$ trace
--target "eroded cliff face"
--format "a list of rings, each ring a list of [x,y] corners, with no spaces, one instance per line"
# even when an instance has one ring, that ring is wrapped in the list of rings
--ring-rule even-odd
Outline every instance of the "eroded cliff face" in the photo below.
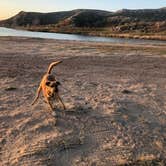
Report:
[[[153,32],[162,32],[166,30],[166,8],[162,8],[160,9],[156,9],[134,10],[129,10],[125,9],[114,12],[104,11],[100,10],[80,9],[69,11],[61,12],[47,13],[43,13],[25,12],[23,11],[17,14],[17,15],[6,20],[0,21],[0,26],[15,27],[24,27],[39,26],[43,26],[48,27],[48,31],[52,26],[57,28],[61,28],[66,27],[71,28],[75,27],[82,28],[110,28],[110,32],[140,32],[144,33]]]

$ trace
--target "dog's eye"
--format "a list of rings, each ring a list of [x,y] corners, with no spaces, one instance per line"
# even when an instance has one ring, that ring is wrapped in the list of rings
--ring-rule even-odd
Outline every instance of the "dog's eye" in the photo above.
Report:
[[[50,84],[50,82],[47,81],[46,84],[48,87]]]

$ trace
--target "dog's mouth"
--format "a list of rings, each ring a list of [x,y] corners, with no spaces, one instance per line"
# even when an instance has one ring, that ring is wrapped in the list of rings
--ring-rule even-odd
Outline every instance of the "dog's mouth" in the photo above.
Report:
[[[54,97],[54,93],[50,92],[48,93],[49,97]]]

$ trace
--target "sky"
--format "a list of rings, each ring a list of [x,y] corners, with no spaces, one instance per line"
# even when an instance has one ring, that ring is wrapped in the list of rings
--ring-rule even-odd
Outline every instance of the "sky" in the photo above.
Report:
[[[48,12],[63,11],[77,9],[85,9],[83,8],[90,9],[98,9],[111,11],[115,11],[121,9],[127,8],[128,9],[140,9],[157,8],[166,7],[166,0],[0,0],[0,20],[8,18],[16,14],[21,11],[25,11],[44,12]]]

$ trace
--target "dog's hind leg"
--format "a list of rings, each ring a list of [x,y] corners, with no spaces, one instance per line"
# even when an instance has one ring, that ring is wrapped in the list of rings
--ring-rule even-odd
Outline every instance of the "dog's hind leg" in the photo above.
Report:
[[[34,105],[35,101],[36,102],[40,95],[40,93],[42,89],[41,84],[38,88],[35,99],[33,101],[31,105]]]
[[[61,104],[64,110],[66,109],[66,108],[62,100],[59,95],[60,94],[56,94],[56,97]]]
[[[54,108],[50,100],[46,97],[45,98],[46,102],[48,103],[52,111],[54,111]]]

